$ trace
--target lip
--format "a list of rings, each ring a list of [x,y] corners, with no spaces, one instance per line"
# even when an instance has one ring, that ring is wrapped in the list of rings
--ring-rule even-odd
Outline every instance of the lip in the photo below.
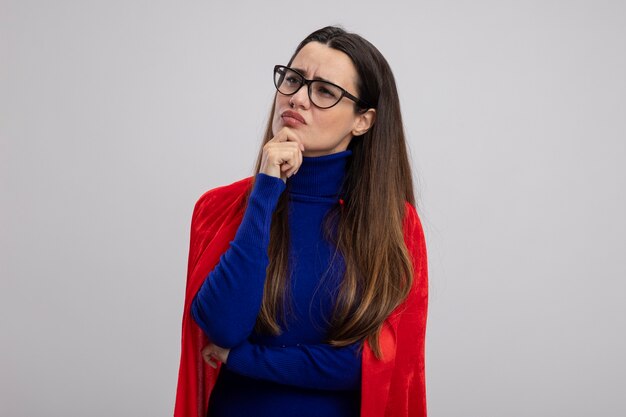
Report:
[[[296,112],[289,110],[287,110],[282,113],[281,112],[281,117],[285,123],[293,124],[295,122],[297,123],[306,124],[305,120],[302,115]]]

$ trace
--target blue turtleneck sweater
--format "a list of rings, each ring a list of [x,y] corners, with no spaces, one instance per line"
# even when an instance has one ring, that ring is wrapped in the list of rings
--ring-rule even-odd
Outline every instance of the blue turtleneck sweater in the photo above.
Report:
[[[323,219],[327,212],[339,203],[341,186],[351,151],[346,151],[319,157],[305,157],[297,174],[288,179],[286,185],[281,179],[259,173],[256,178],[242,222],[229,248],[209,275],[193,300],[191,311],[193,318],[216,345],[231,349],[227,361],[222,367],[209,401],[209,417],[266,416],[358,416],[360,412],[361,357],[357,351],[358,343],[337,349],[324,343],[337,292],[344,270],[343,259],[323,236]],[[279,336],[256,334],[253,329],[261,304],[268,260],[267,252],[272,214],[280,196],[285,190],[289,196],[290,260],[290,296],[294,314],[288,316],[288,322]]]

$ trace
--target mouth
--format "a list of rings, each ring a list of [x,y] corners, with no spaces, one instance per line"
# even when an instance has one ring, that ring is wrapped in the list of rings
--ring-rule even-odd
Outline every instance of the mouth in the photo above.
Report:
[[[285,110],[281,115],[281,117],[285,124],[293,126],[301,124],[306,124],[305,119],[299,113],[289,110]]]

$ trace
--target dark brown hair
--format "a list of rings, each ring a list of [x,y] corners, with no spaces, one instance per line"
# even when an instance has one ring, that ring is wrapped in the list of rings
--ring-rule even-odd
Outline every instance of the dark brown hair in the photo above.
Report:
[[[406,202],[415,205],[412,179],[395,80],[387,61],[372,44],[360,36],[337,27],[329,26],[313,32],[299,44],[290,60],[289,65],[301,49],[310,42],[319,42],[344,53],[350,57],[357,71],[357,95],[377,111],[375,123],[366,133],[351,140],[349,148],[352,152],[342,190],[345,203],[330,210],[326,217],[326,237],[335,245],[345,262],[345,274],[341,283],[325,342],[335,346],[343,346],[368,339],[375,355],[380,359],[382,355],[378,341],[383,322],[396,307],[407,297],[413,281],[412,263],[403,237],[403,222]],[[276,335],[280,334],[279,316],[285,324],[289,308],[289,233],[287,213],[288,195],[283,192],[273,216],[268,252],[269,260],[262,304],[255,330]],[[273,139],[272,124],[274,111],[273,105],[262,145]],[[259,172],[262,152],[261,148],[257,161],[255,173]],[[355,103],[355,112],[363,111]]]

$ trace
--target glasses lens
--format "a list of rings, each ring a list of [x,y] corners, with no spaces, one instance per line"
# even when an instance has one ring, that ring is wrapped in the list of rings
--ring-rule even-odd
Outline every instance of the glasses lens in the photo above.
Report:
[[[302,77],[295,72],[285,67],[276,67],[274,74],[274,83],[278,91],[283,94],[289,95],[294,93],[300,88],[303,83]]]
[[[326,108],[334,106],[342,97],[343,91],[338,87],[332,84],[322,81],[313,81],[310,86],[310,97],[314,104],[322,108]]]

